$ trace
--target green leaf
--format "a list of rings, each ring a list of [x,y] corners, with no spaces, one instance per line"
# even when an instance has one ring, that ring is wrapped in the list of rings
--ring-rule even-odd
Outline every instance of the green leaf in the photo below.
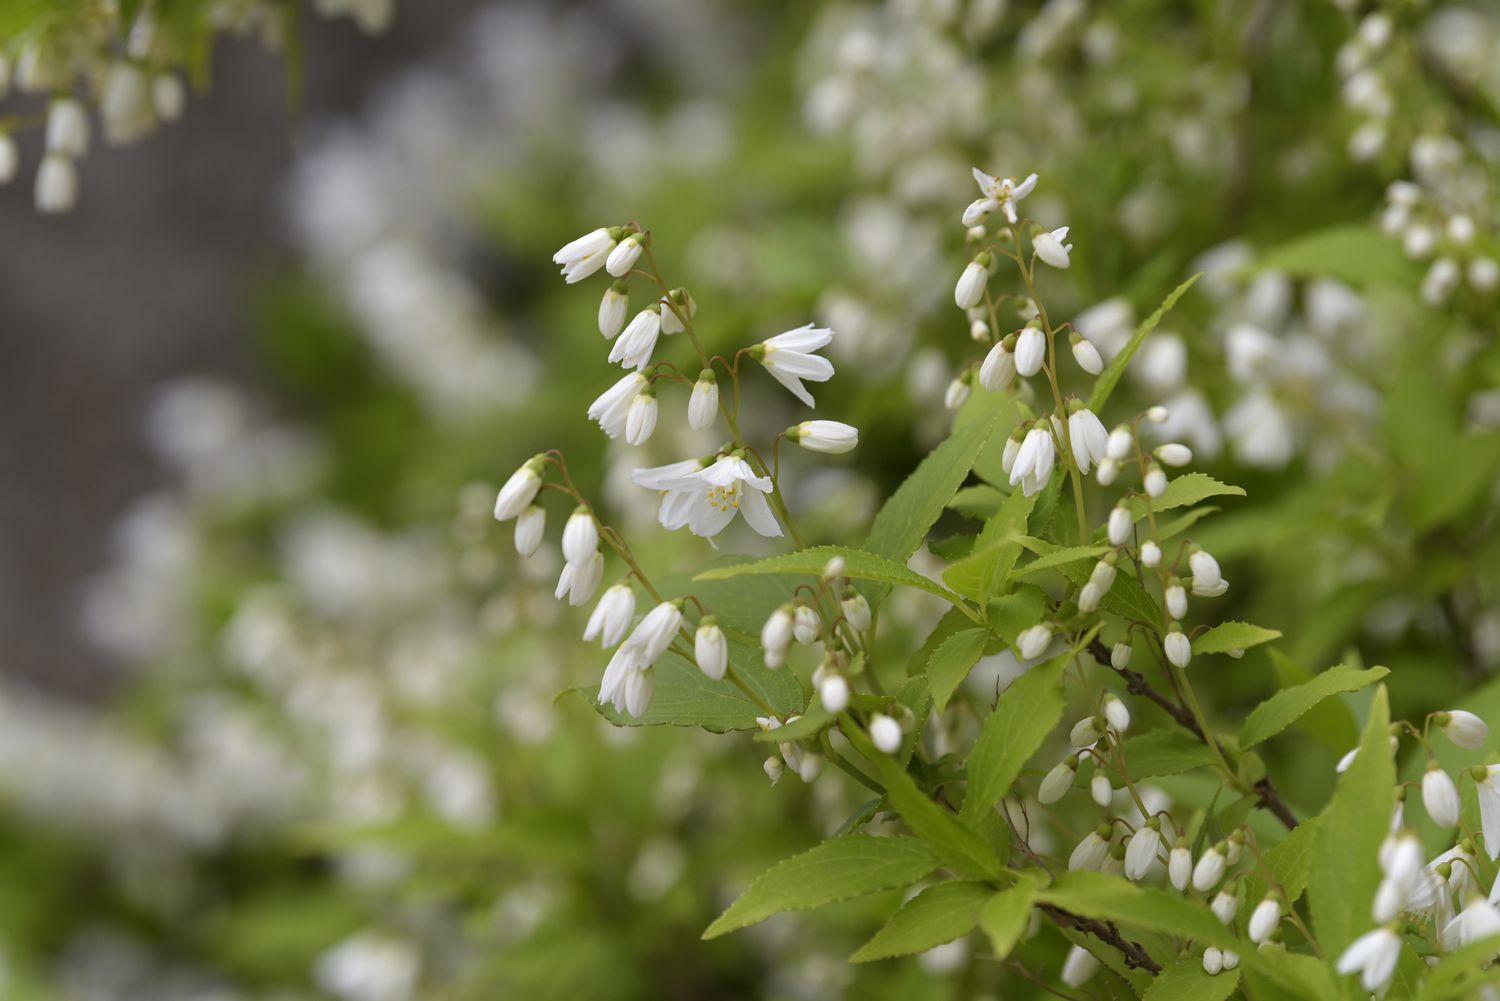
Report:
[[[1393,753],[1388,739],[1389,711],[1386,690],[1383,685],[1377,687],[1358,753],[1348,769],[1340,776],[1332,798],[1321,817],[1314,843],[1308,892],[1313,928],[1325,957],[1338,958],[1354,938],[1373,927],[1369,912],[1381,875],[1377,858],[1380,844],[1390,827],[1395,779]]]
[[[758,922],[781,911],[809,909],[878,891],[909,885],[934,871],[941,863],[919,840],[906,837],[876,837],[854,834],[827,841],[806,852],[783,861],[764,873],[721,915],[703,932],[703,939],[711,939]]]
[[[1194,509],[1170,521],[1159,524],[1158,529],[1158,542],[1164,542],[1185,532],[1203,518],[1220,511],[1218,507],[1209,505]]]
[[[995,487],[988,484],[979,484],[958,490],[950,501],[947,506],[952,509],[977,520],[985,520],[991,517],[1006,500],[1007,494]]]
[[[1264,254],[1259,263],[1260,268],[1282,271],[1296,277],[1332,276],[1357,286],[1392,285],[1410,288],[1416,285],[1417,275],[1411,263],[1406,259],[1397,243],[1370,226],[1358,225],[1339,225],[1299,237]]]
[[[1320,674],[1305,684],[1277,692],[1251,712],[1239,736],[1239,746],[1242,750],[1250,748],[1281,732],[1323,700],[1338,693],[1356,691],[1380,680],[1390,672],[1385,667],[1376,667],[1361,671],[1348,666],[1340,665]]]
[[[1190,732],[1178,727],[1158,727],[1128,738],[1121,746],[1120,751],[1133,779],[1137,780],[1179,774],[1201,767],[1214,765],[1217,759],[1210,748]]]
[[[1022,878],[1014,886],[998,892],[985,903],[979,913],[979,924],[990,939],[996,958],[1004,959],[1020,940],[1029,927],[1031,910],[1038,888],[1034,880],[1029,878]]]
[[[1008,792],[1022,769],[1060,720],[1065,707],[1065,700],[1060,684],[1061,674],[1074,654],[1070,652],[1033,667],[1015,681],[1002,693],[995,709],[987,719],[971,753],[967,768],[968,785],[961,814],[970,823],[994,807]]]
[[[1224,653],[1237,649],[1242,650],[1277,639],[1282,635],[1280,631],[1269,629],[1238,621],[1226,621],[1193,638],[1192,649],[1194,654]]]
[[[1186,291],[1202,276],[1198,272],[1176,287],[1153,313],[1137,327],[1126,346],[1114,357],[1097,379],[1088,406],[1095,414],[1099,414],[1134,355],[1149,334]]]
[[[1497,951],[1497,941],[1493,938],[1472,943],[1445,955],[1432,967],[1418,996],[1418,1001],[1457,1001],[1462,998],[1481,997],[1476,991],[1482,986],[1495,983],[1496,973],[1490,965]]]
[[[974,543],[969,555],[951,565],[944,573],[944,580],[957,591],[977,600],[984,601],[996,592],[998,584],[1006,579],[1020,554],[1021,545],[1016,537],[1024,532],[1027,520],[1036,502],[1036,495],[1028,496],[1018,490],[1006,497],[1004,502],[988,520]]]
[[[981,908],[993,891],[983,883],[951,881],[927,888],[905,904],[876,934],[850,957],[851,962],[860,963],[923,952],[966,934],[975,927]]]
[[[1352,711],[1343,699],[1327,699],[1309,710],[1298,723],[1299,728],[1313,737],[1334,753],[1341,756],[1359,742],[1360,729]],[[1280,689],[1288,689],[1311,681],[1313,676],[1308,670],[1290,659],[1278,649],[1272,648],[1269,655]]]
[[[906,823],[933,852],[960,875],[971,878],[990,878],[1004,871],[991,845],[970,826],[939,805],[918,786],[902,762],[876,750],[859,727],[850,723],[846,717],[840,728],[857,751],[870,762],[886,792],[887,799]]]
[[[747,575],[798,574],[820,575],[831,558],[840,557],[845,561],[845,574],[853,578],[907,586],[937,595],[957,605],[962,603],[961,597],[901,564],[869,552],[837,546],[819,546],[752,562],[712,568],[699,574],[694,580],[703,581],[723,580]]]
[[[986,627],[964,630],[949,637],[934,652],[927,666],[928,685],[936,710],[942,712],[953,692],[968,674],[983,653],[991,635]]]
[[[1170,891],[1133,884],[1122,877],[1087,871],[1071,871],[1059,875],[1050,888],[1039,893],[1038,899],[1075,914],[1171,935],[1196,939],[1207,944],[1239,950],[1242,944],[1229,929],[1222,925],[1205,905]]]
[[[1201,955],[1189,955],[1165,969],[1156,978],[1143,996],[1143,1001],[1224,1001],[1233,994],[1238,983],[1239,970],[1229,971],[1210,976],[1203,968],[1203,961]]]
[[[1215,496],[1246,496],[1243,488],[1223,483],[1204,473],[1192,472],[1171,479],[1161,496],[1151,499],[1151,509],[1158,514],[1167,510],[1194,505]],[[1142,497],[1133,497],[1127,503],[1135,519],[1140,520],[1146,516],[1146,503]]]
[[[1344,996],[1340,992],[1329,967],[1315,957],[1280,949],[1261,951],[1252,949],[1240,952],[1243,971],[1257,1001],[1289,996],[1307,1001],[1333,1001]],[[1278,995],[1273,990],[1284,992]]]
[[[1321,822],[1321,817],[1313,817],[1302,822],[1281,841],[1264,853],[1262,861],[1272,880],[1284,890],[1290,902],[1295,903],[1304,891],[1310,874],[1317,830]],[[1256,899],[1265,892],[1269,885],[1263,881],[1253,880],[1251,899]]]
[[[927,533],[967,477],[985,444],[1006,415],[1006,411],[1002,409],[981,417],[955,431],[927,456],[886,502],[876,517],[864,549],[891,560],[904,562],[919,548]]]
[[[1047,603],[1046,594],[1037,587],[1026,585],[1018,588],[1015,592],[991,600],[988,604],[988,620],[993,631],[1008,642],[1013,643],[1020,632],[1040,622]]]
[[[1093,562],[1111,550],[1110,546],[1079,546],[1059,549],[1042,556],[1013,572],[1014,578],[1086,560]]]

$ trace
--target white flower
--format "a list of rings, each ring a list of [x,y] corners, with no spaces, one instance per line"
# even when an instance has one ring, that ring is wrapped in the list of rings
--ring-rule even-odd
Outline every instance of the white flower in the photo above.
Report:
[[[1222,924],[1227,926],[1231,923],[1238,909],[1239,901],[1237,896],[1227,890],[1221,890],[1214,897],[1210,905],[1212,911]],[[1196,886],[1197,868],[1194,872],[1194,881]]]
[[[1041,368],[1046,356],[1046,338],[1040,328],[1033,326],[1026,326],[1018,336],[1015,348],[1015,363],[1017,374],[1028,378],[1037,374]]]
[[[789,440],[809,450],[829,454],[840,454],[851,450],[858,445],[858,430],[851,425],[829,420],[813,420],[803,422],[787,430],[786,435]]]
[[[1194,867],[1191,851],[1185,842],[1179,841],[1169,855],[1168,869],[1169,879],[1173,887],[1179,891],[1185,891],[1189,884]]]
[[[1140,546],[1140,560],[1143,567],[1154,568],[1159,565],[1162,557],[1162,550],[1156,542],[1148,540]]]
[[[152,103],[158,117],[163,121],[176,121],[183,113],[187,99],[186,89],[179,77],[172,73],[160,73],[153,77],[151,85],[152,95]]]
[[[1125,425],[1118,426],[1109,434],[1106,445],[1106,457],[1119,461],[1125,459],[1131,452],[1134,442],[1134,435],[1130,428]]]
[[[1484,293],[1492,292],[1500,283],[1500,263],[1490,257],[1476,257],[1469,262],[1466,271],[1466,277],[1469,284],[1477,291]]]
[[[1038,788],[1038,801],[1044,805],[1056,802],[1072,787],[1078,763],[1078,758],[1070,756],[1057,764],[1045,775]]]
[[[899,751],[902,743],[902,730],[897,720],[883,713],[875,713],[871,717],[868,727],[869,736],[876,749],[888,755],[894,755]]]
[[[1252,942],[1259,944],[1269,939],[1280,923],[1282,912],[1281,902],[1273,896],[1267,895],[1256,907],[1252,913],[1248,925],[1248,935]]]
[[[724,455],[706,468],[664,488],[681,493],[685,503],[684,520],[674,525],[667,522],[667,502],[662,506],[662,525],[670,529],[686,525],[693,534],[706,538],[718,535],[733,521],[736,513],[742,514],[752,529],[762,536],[779,537],[782,531],[766,499],[773,488],[770,478],[757,476],[745,460],[735,455]]]
[[[810,323],[804,326],[772,337],[753,348],[750,355],[758,358],[769,374],[809,407],[814,406],[814,399],[803,385],[802,380],[825,382],[834,375],[834,367],[827,359],[812,353],[830,343],[834,335],[832,329],[816,327]]]
[[[46,214],[56,214],[70,211],[77,205],[79,184],[76,165],[69,156],[59,153],[48,153],[43,158],[36,174],[34,200],[37,211]]]
[[[619,380],[597,398],[588,408],[587,416],[598,424],[605,434],[611,438],[619,437],[627,431],[629,413],[635,400],[649,385],[649,380],[639,372],[631,372]]]
[[[1192,450],[1184,444],[1174,442],[1160,445],[1153,451],[1156,458],[1167,465],[1177,467],[1187,466],[1192,460]]]
[[[1055,452],[1052,433],[1041,420],[1026,434],[1009,475],[1009,481],[1012,486],[1020,485],[1025,496],[1031,496],[1044,488],[1051,479],[1055,462]]]
[[[982,300],[987,282],[991,258],[989,252],[983,252],[967,264],[955,285],[954,298],[956,305],[961,309],[969,309],[975,306]]]
[[[634,615],[636,603],[634,592],[628,584],[619,583],[605,590],[588,621],[583,636],[585,643],[598,638],[603,648],[609,648],[620,642],[629,628]]]
[[[660,602],[644,617],[631,634],[625,645],[634,649],[638,655],[639,663],[648,666],[655,663],[671,644],[677,634],[682,622],[681,608],[676,602]]]
[[[1032,660],[1042,655],[1050,644],[1052,636],[1050,627],[1045,623],[1041,623],[1022,631],[1017,637],[1016,642],[1022,660]]]
[[[1453,743],[1467,749],[1479,749],[1487,741],[1489,733],[1487,725],[1482,718],[1471,712],[1460,710],[1452,710],[1438,714],[1435,720]]]
[[[1132,659],[1133,649],[1128,643],[1118,642],[1111,648],[1111,665],[1114,669],[1122,671],[1128,667]]]
[[[683,321],[684,315],[690,322],[696,314],[696,302],[686,289],[678,289],[659,300],[662,319],[662,334],[671,335],[684,331],[686,327]]]
[[[1014,465],[1024,439],[1024,437],[1019,428],[1014,430],[1008,438],[1002,452],[1002,470],[1008,476],[1012,472]]]
[[[530,558],[538,549],[544,533],[546,517],[545,509],[534,504],[525,508],[517,518],[515,526],[515,545],[519,555]]]
[[[971,391],[968,370],[962,375],[952,380],[945,391],[944,400],[945,407],[950,410],[958,410],[969,398]]]
[[[638,718],[644,715],[649,706],[654,690],[654,671],[650,665],[642,662],[640,652],[628,641],[619,647],[607,666],[602,678],[598,699],[601,704],[612,704],[616,710]]]
[[[642,253],[644,240],[644,235],[638,232],[632,234],[616,245],[607,256],[605,267],[608,273],[618,278],[624,276],[631,270]]]
[[[781,759],[775,756],[768,756],[763,763],[763,770],[774,787],[779,782],[784,770],[784,766]]]
[[[555,597],[560,600],[567,594],[569,605],[576,607],[585,604],[592,598],[602,578],[604,561],[602,553],[596,552],[588,562],[579,564],[568,563],[564,566],[555,591]]]
[[[1461,277],[1459,266],[1453,258],[1443,257],[1433,261],[1421,284],[1420,293],[1422,298],[1428,305],[1437,306],[1446,301],[1455,289]]]
[[[1487,766],[1477,766],[1476,772],[1482,774],[1482,779],[1476,773],[1476,788],[1481,819],[1484,846],[1489,857],[1493,860],[1500,856],[1500,763]]]
[[[821,619],[817,611],[810,606],[798,604],[794,610],[793,617],[793,636],[797,643],[804,645],[810,645],[818,640],[821,628]]]
[[[553,255],[552,261],[562,266],[562,274],[569,284],[576,283],[588,277],[600,269],[616,243],[608,228],[600,227],[568,243]]]
[[[130,143],[150,132],[157,125],[149,78],[144,68],[134,62],[120,61],[111,66],[105,79],[99,107],[106,141],[112,144]]]
[[[1069,741],[1074,748],[1082,749],[1091,747],[1097,743],[1106,728],[1105,723],[1096,716],[1090,715],[1078,720],[1070,730]]]
[[[851,627],[858,633],[862,633],[869,629],[871,624],[871,612],[866,598],[861,594],[856,594],[851,597],[843,599],[841,604],[845,618]]]
[[[1072,453],[1081,473],[1088,474],[1092,464],[1100,461],[1105,457],[1108,435],[1101,421],[1089,410],[1085,408],[1076,411],[1070,415],[1068,423],[1069,437]]]
[[[1187,636],[1181,632],[1174,629],[1174,631],[1168,633],[1164,641],[1164,648],[1168,659],[1171,663],[1179,668],[1187,667],[1191,659],[1191,645]]]
[[[647,389],[634,398],[627,413],[625,433],[626,442],[631,445],[641,445],[648,441],[655,429],[658,413],[658,406],[655,393]]]
[[[688,417],[689,425],[696,430],[704,430],[714,423],[718,412],[719,392],[715,375],[711,370],[705,369],[700,375],[694,386],[689,400]]]
[[[1461,913],[1455,917],[1442,929],[1441,938],[1444,947],[1451,950],[1461,948],[1468,945],[1500,934],[1500,911],[1476,892],[1470,896]],[[1500,951],[1500,943],[1496,943],[1496,951]]]
[[[725,675],[727,667],[727,643],[724,634],[711,615],[703,619],[695,633],[695,643],[694,648],[696,664],[704,675],[714,680],[721,680]]]
[[[1198,860],[1193,872],[1192,885],[1198,892],[1205,893],[1211,889],[1222,879],[1226,869],[1227,861],[1222,846],[1216,844],[1208,849]]]
[[[1188,607],[1186,592],[1180,583],[1173,582],[1166,587],[1164,594],[1167,611],[1173,619],[1180,620],[1185,617]]]
[[[1211,976],[1217,976],[1223,969],[1223,955],[1221,950],[1216,947],[1208,947],[1204,952],[1202,963],[1204,971]]]
[[[1034,172],[1018,183],[1014,177],[999,178],[988,174],[976,167],[971,170],[983,197],[980,202],[971,205],[965,213],[964,225],[969,226],[979,221],[991,211],[1000,210],[1011,224],[1015,224],[1019,219],[1014,205],[1031,193],[1037,182],[1037,176]],[[984,205],[982,211],[975,208]]]
[[[1095,803],[1101,807],[1108,807],[1113,798],[1114,790],[1107,775],[1097,770],[1090,781],[1090,794]]]
[[[1359,972],[1362,987],[1368,991],[1379,991],[1389,981],[1395,970],[1401,951],[1401,937],[1390,927],[1380,927],[1355,939],[1339,958],[1336,965],[1337,971],[1343,975]]]
[[[1095,956],[1081,946],[1073,945],[1067,954],[1061,973],[1061,979],[1067,987],[1078,988],[1091,979],[1100,967],[1101,963]]]
[[[1098,871],[1110,849],[1110,829],[1107,825],[1090,832],[1075,848],[1069,858],[1068,867],[1069,871]]]
[[[613,340],[620,332],[624,324],[629,304],[628,292],[623,282],[616,282],[606,290],[601,300],[598,313],[598,327],[601,334],[606,340]]]
[[[830,672],[825,675],[818,686],[819,697],[824,707],[828,712],[836,714],[844,711],[848,707],[850,692],[848,681],[842,675]]]
[[[1067,269],[1070,265],[1069,254],[1073,246],[1071,243],[1065,244],[1061,242],[1067,238],[1069,227],[1064,226],[1049,232],[1041,232],[1033,236],[1032,245],[1037,257],[1054,268]]]
[[[495,520],[504,521],[516,517],[529,507],[539,492],[542,482],[539,470],[540,462],[534,458],[515,471],[498,493],[494,511]]]
[[[1149,465],[1144,478],[1144,487],[1148,495],[1154,498],[1160,497],[1164,492],[1167,486],[1167,477],[1161,468],[1153,463]]]
[[[1157,853],[1161,843],[1160,829],[1150,826],[1149,820],[1146,825],[1137,830],[1128,842],[1125,860],[1125,877],[1132,880],[1139,880],[1149,873],[1157,861]]]
[[[1453,827],[1459,822],[1461,803],[1457,788],[1452,778],[1433,761],[1422,779],[1422,798],[1424,807],[1434,823],[1441,827]]]
[[[649,365],[661,328],[660,306],[654,304],[636,314],[612,346],[608,359],[610,363],[618,363],[625,368],[642,369]]]
[[[1110,513],[1107,524],[1108,540],[1112,546],[1124,546],[1130,539],[1133,531],[1134,519],[1130,509],[1123,504],[1118,504]]]
[[[766,666],[773,669],[782,666],[793,637],[794,620],[792,611],[788,605],[782,605],[775,610],[763,625],[760,636]]]
[[[1094,585],[1100,589],[1101,593],[1107,593],[1112,586],[1117,576],[1117,569],[1112,552],[1097,562],[1091,572],[1088,583]],[[1116,697],[1111,693],[1106,693],[1104,700],[1106,708],[1112,705],[1119,705],[1121,712],[1125,712],[1125,717],[1128,723],[1128,713]],[[1124,730],[1123,726],[1117,728]]]
[[[562,549],[565,561],[571,564],[583,564],[591,560],[598,550],[599,536],[595,519],[586,507],[580,506],[570,516],[565,525],[562,541]]]
[[[1070,338],[1073,357],[1079,366],[1086,372],[1092,375],[1099,375],[1103,369],[1103,360],[1098,350],[1092,343],[1075,332]]]
[[[991,391],[997,391],[1003,389],[1013,381],[1017,371],[1014,353],[1001,341],[994,345],[986,356],[979,370],[979,381],[984,388]]]
[[[52,101],[49,107],[45,131],[45,148],[48,153],[57,153],[69,158],[81,157],[87,152],[90,132],[87,114],[83,105],[77,98],[63,97]]]
[[[1193,577],[1193,586],[1195,593],[1201,590],[1212,590],[1218,587],[1222,580],[1219,564],[1213,556],[1195,545],[1190,552],[1189,564]]]

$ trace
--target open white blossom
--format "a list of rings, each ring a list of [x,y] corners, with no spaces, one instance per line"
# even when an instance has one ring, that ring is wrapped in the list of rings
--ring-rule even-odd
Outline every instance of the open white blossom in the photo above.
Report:
[[[831,329],[818,327],[810,323],[804,326],[772,337],[753,348],[751,356],[757,358],[771,375],[801,401],[810,407],[815,406],[814,398],[803,385],[803,380],[825,382],[835,373],[832,363],[814,352],[830,343],[835,335]]]

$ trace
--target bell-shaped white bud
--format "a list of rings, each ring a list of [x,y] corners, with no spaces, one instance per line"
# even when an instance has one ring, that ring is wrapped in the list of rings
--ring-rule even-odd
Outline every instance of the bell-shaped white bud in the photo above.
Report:
[[[720,680],[725,676],[728,660],[727,642],[724,634],[713,616],[705,616],[696,631],[694,644],[695,662],[704,675],[714,680]]]
[[[1186,668],[1190,662],[1192,654],[1190,641],[1187,636],[1179,630],[1175,629],[1167,634],[1164,641],[1164,647],[1168,660],[1178,668]]]
[[[875,713],[871,717],[868,728],[870,738],[877,750],[889,755],[894,755],[900,750],[902,742],[902,729],[898,721],[891,716],[881,713]]]
[[[719,391],[715,375],[710,369],[703,369],[695,383],[689,400],[688,413],[689,425],[696,430],[703,430],[711,426],[717,418],[719,401]]]
[[[536,552],[543,537],[546,519],[545,509],[533,504],[523,510],[516,519],[514,540],[518,554],[528,558]]]

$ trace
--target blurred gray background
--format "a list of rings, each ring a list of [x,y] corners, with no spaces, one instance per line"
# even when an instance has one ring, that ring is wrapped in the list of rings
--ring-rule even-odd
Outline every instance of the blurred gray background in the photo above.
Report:
[[[77,626],[81,582],[107,558],[109,529],[118,512],[161,479],[141,435],[144,408],[155,385],[180,373],[209,372],[256,378],[244,299],[254,280],[286,259],[279,186],[304,124],[353,110],[386,74],[442,44],[475,4],[466,0],[398,2],[395,24],[384,36],[366,37],[350,23],[305,16],[304,88],[297,112],[289,110],[284,61],[252,41],[226,40],[216,51],[213,92],[194,95],[183,119],[130,148],[109,148],[97,142],[82,165],[82,203],[70,216],[41,218],[31,206],[31,174],[37,159],[37,136],[22,138],[23,173],[0,191],[0,632],[1,670],[53,691],[85,698],[106,697],[121,670],[82,641]]]

